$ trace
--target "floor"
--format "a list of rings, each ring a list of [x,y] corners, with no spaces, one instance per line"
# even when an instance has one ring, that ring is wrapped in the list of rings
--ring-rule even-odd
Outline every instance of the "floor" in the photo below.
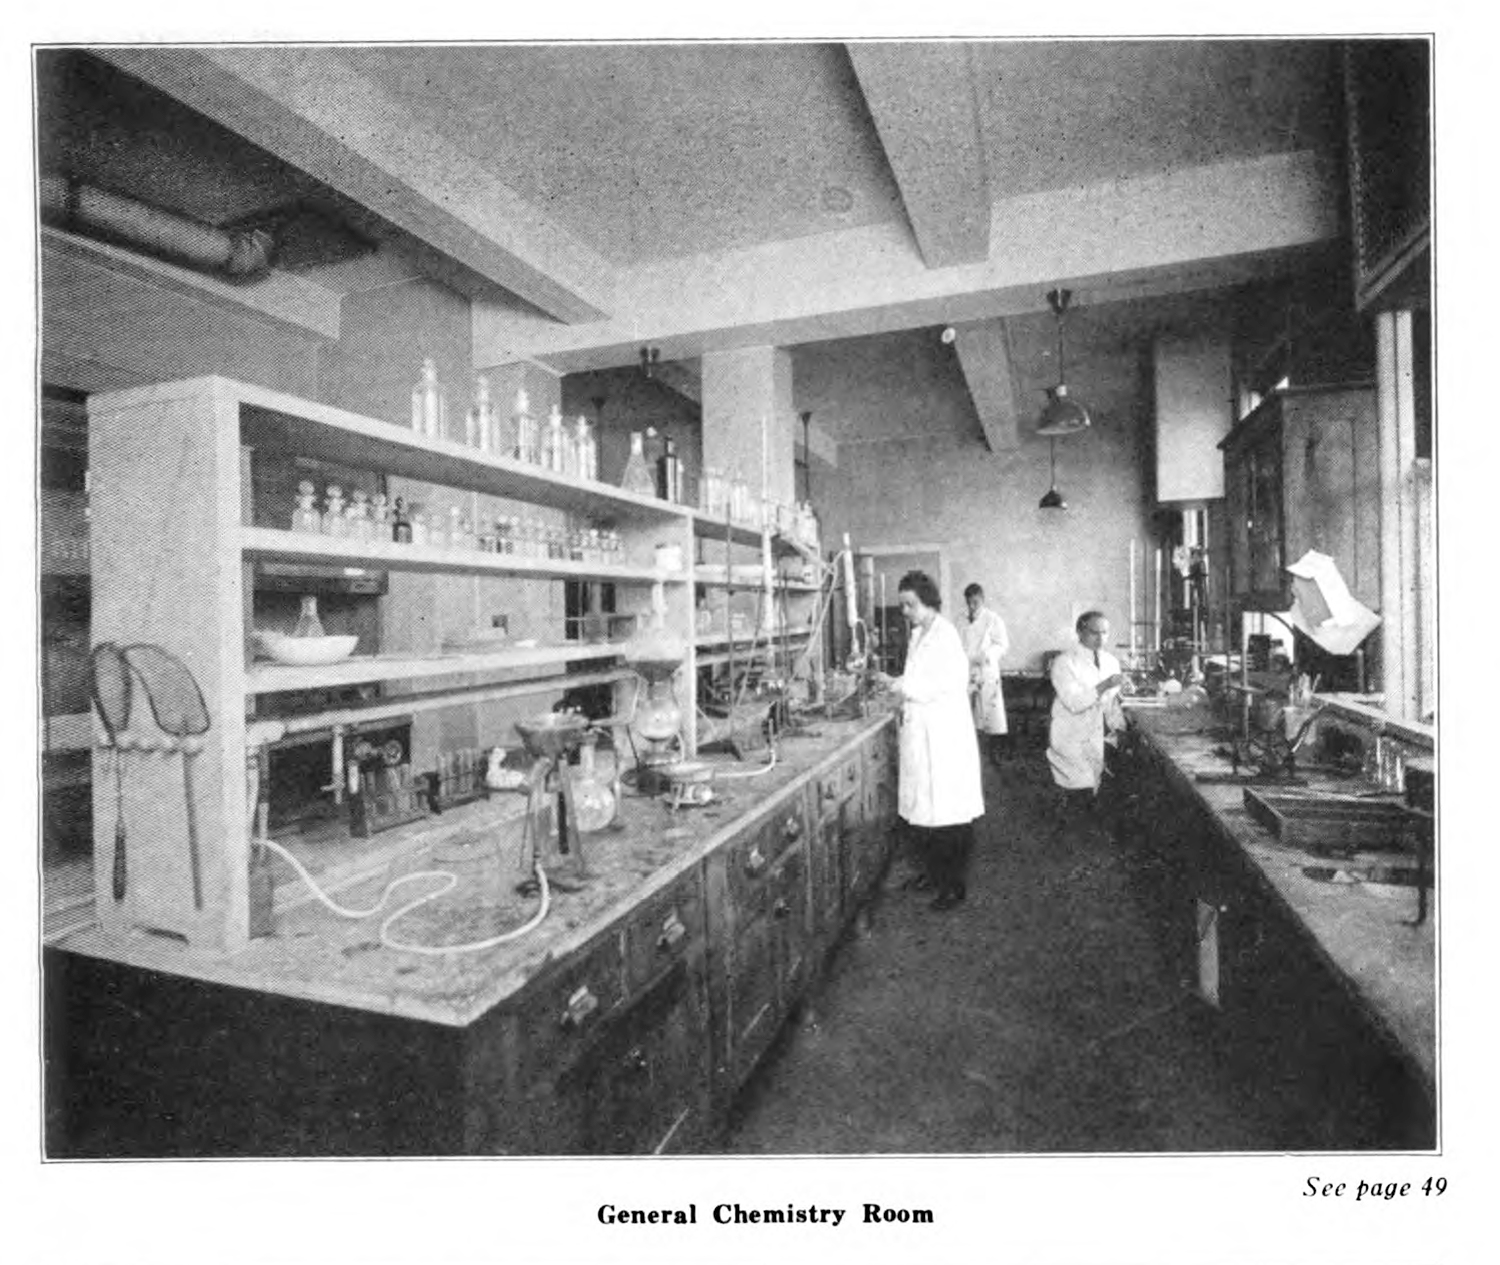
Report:
[[[738,1154],[1151,1152],[1276,1150],[1298,1146],[1296,1110],[1274,1086],[1252,1085],[1213,1049],[1213,1018],[1153,935],[1154,910],[1133,858],[1096,821],[1061,829],[1043,751],[1032,745],[985,769],[986,815],[979,824],[966,901],[952,912],[931,910],[931,894],[902,887],[911,867],[899,855],[863,929],[856,928],[837,953],[824,980],[745,1092],[724,1150]]]

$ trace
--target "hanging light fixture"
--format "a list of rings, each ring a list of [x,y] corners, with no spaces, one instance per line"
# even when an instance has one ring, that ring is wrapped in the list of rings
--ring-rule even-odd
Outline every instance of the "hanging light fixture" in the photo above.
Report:
[[[1056,486],[1055,467],[1055,437],[1049,437],[1051,474],[1049,489],[1039,501],[1039,508],[1051,510],[1067,510],[1067,504],[1063,496]]]
[[[642,347],[639,354],[643,376],[649,380],[654,378],[660,355],[659,349],[654,347]]]
[[[1066,383],[1064,353],[1064,320],[1071,298],[1071,291],[1066,289],[1054,289],[1047,294],[1047,300],[1056,318],[1058,338],[1058,384],[1047,391],[1048,399],[1036,428],[1036,434],[1049,437],[1070,435],[1086,429],[1092,424],[1087,408],[1069,395]]]

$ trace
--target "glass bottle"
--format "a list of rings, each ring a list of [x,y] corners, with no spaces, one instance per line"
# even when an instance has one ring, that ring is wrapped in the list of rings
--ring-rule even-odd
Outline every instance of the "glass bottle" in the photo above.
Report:
[[[389,541],[391,537],[390,508],[385,494],[379,492],[373,496],[371,506],[371,540],[376,541]]]
[[[465,442],[468,446],[489,451],[494,437],[494,411],[490,396],[489,382],[485,375],[477,375],[475,386],[475,400],[466,417]]]
[[[578,477],[585,480],[596,481],[598,476],[598,464],[597,445],[591,428],[585,416],[580,415],[576,422],[575,441],[578,454]]]
[[[664,440],[663,452],[657,461],[656,495],[661,499],[674,503],[681,503],[681,462],[677,455],[674,440],[669,437]]]
[[[391,522],[391,528],[392,540],[397,543],[412,543],[413,537],[412,526],[407,514],[405,503],[403,498],[399,496],[395,498]]]
[[[291,529],[295,531],[317,533],[322,531],[322,517],[315,504],[316,491],[312,482],[303,481],[298,484],[297,504],[291,519]]]
[[[495,519],[495,551],[500,554],[512,554],[514,549],[514,532],[515,518],[500,516]]]
[[[565,434],[562,423],[560,408],[554,406],[549,414],[547,426],[543,439],[542,456],[541,464],[548,470],[560,473],[564,472],[565,456]]]
[[[317,599],[315,595],[303,595],[301,599],[299,617],[292,635],[298,638],[322,638],[324,634],[317,608]]]
[[[447,534],[447,546],[451,549],[462,549],[464,545],[462,527],[462,511],[460,506],[454,505],[449,508]]]
[[[330,536],[341,537],[346,534],[347,523],[344,514],[345,503],[342,490],[338,485],[330,484],[327,489],[324,515],[322,520],[324,533]]]
[[[427,522],[425,513],[419,503],[412,503],[409,513],[409,517],[411,533],[411,543],[421,545],[428,543]]]
[[[368,497],[364,491],[357,489],[351,493],[351,500],[346,510],[347,528],[346,534],[352,539],[367,543],[370,538],[370,523]]]
[[[655,482],[646,461],[644,450],[644,437],[642,432],[632,432],[630,451],[621,479],[620,486],[625,491],[648,497],[655,497]]]
[[[431,357],[423,360],[421,376],[412,393],[412,429],[429,438],[444,437],[446,430],[445,404],[437,376],[435,361]]]
[[[538,448],[538,425],[536,419],[530,414],[527,393],[522,389],[517,391],[513,420],[516,440],[515,455],[517,460],[533,464],[538,463],[540,455]]]
[[[477,536],[477,546],[480,552],[489,553],[496,553],[496,539],[493,521],[487,517],[480,517],[478,521]]]

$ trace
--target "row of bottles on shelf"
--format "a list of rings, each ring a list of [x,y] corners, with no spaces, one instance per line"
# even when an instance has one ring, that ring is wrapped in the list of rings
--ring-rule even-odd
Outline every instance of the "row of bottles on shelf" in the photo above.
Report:
[[[414,431],[429,438],[444,439],[499,456],[504,456],[576,478],[595,481],[599,479],[597,439],[587,419],[581,415],[573,422],[565,421],[558,405],[552,408],[545,423],[531,415],[527,392],[518,389],[512,415],[508,420],[492,401],[488,379],[482,375],[476,377],[474,402],[462,419],[450,419],[445,397],[438,381],[435,363],[431,358],[424,360],[421,376],[412,393],[411,424]]]
[[[355,489],[347,501],[338,485],[327,486],[324,509],[317,508],[315,485],[305,480],[299,484],[297,506],[292,515],[291,530],[359,541],[409,543],[458,550],[470,550],[548,560],[570,560],[621,566],[624,561],[624,545],[619,533],[570,519],[566,525],[548,523],[527,516],[505,515],[471,517],[458,505],[427,511],[417,504]]]
[[[599,480],[598,439],[585,416],[567,423],[555,404],[544,423],[532,415],[526,390],[518,390],[509,422],[493,404],[487,377],[477,376],[474,402],[460,424],[451,422],[433,359],[424,360],[421,376],[412,393],[411,423],[414,430],[428,437],[446,439],[572,477],[595,481]],[[630,450],[619,485],[625,491],[678,504],[696,503],[708,515],[754,529],[773,530],[814,552],[819,549],[817,518],[809,502],[787,505],[757,497],[746,479],[711,468],[704,469],[696,497],[689,496],[690,474],[671,437],[663,438],[661,453],[652,461],[646,457],[644,431],[631,433]]]

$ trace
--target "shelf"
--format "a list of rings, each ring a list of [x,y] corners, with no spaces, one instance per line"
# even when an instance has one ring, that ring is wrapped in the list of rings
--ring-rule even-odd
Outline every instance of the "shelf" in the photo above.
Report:
[[[145,407],[194,398],[212,397],[220,404],[239,406],[243,442],[255,447],[371,469],[390,475],[487,494],[605,520],[682,521],[687,509],[601,483],[566,476],[450,441],[426,438],[406,427],[308,401],[287,394],[220,377],[205,378],[117,392],[109,396],[112,409]]]
[[[246,558],[432,573],[531,576],[542,578],[577,578],[619,581],[685,583],[689,577],[683,572],[665,572],[643,566],[613,566],[600,563],[535,558],[432,546],[349,540],[271,528],[241,528],[242,548]]]
[[[481,653],[449,653],[429,655],[387,655],[354,657],[329,665],[305,666],[258,662],[246,671],[245,694],[251,696],[294,690],[324,689],[385,681],[409,680],[516,669],[528,669],[618,658],[624,653],[624,645],[589,645],[571,644],[506,649]],[[567,678],[560,675],[557,680],[565,685]]]
[[[742,591],[761,591],[764,587],[763,576],[739,575],[732,579],[726,577],[721,568],[710,564],[701,564],[695,569],[694,578],[696,583],[715,588],[731,588]],[[785,590],[792,593],[808,594],[820,592],[819,584],[795,580],[785,580],[777,575],[773,580],[773,589],[778,592]]]
[[[765,645],[767,640],[766,635],[754,638],[747,634],[736,635],[732,638],[726,633],[697,634],[694,641],[695,647],[706,648],[718,646],[727,646],[733,641],[736,647],[743,646],[748,647],[753,639],[759,645]],[[772,644],[780,644],[784,639],[803,640],[811,635],[811,628],[801,628],[775,634],[771,638]]]

